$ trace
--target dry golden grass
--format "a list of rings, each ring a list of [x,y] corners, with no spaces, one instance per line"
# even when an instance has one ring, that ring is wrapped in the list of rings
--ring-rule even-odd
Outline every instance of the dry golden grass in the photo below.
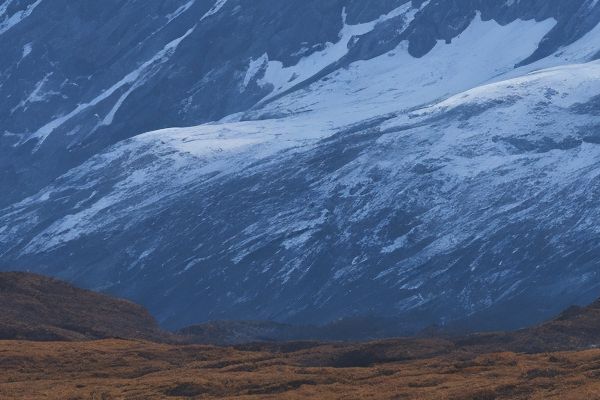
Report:
[[[0,341],[0,400],[19,399],[101,400],[120,399],[396,399],[484,400],[555,399],[567,400],[600,399],[600,349],[566,352],[571,349],[585,349],[600,342],[600,301],[584,308],[572,307],[552,321],[516,332],[475,334],[462,337],[393,339],[366,343],[329,344],[301,342],[242,345],[230,348],[184,344],[195,338],[174,335],[159,331],[153,319],[143,308],[127,302],[73,288],[61,282],[28,274],[0,274],[0,337],[14,340]],[[14,339],[78,340],[106,337],[145,338],[159,342],[109,339],[94,341],[35,342]],[[226,330],[217,334],[229,335]]]
[[[476,354],[456,348],[442,355],[430,355],[441,350],[444,343],[435,341],[408,342],[396,341],[380,342],[373,345],[290,345],[278,352],[259,346],[239,349],[204,346],[178,346],[137,341],[105,340],[90,342],[44,342],[0,341],[0,399],[7,399],[229,399],[441,399],[464,400],[513,399],[600,399],[600,350],[530,355],[507,353]],[[416,358],[404,361],[392,361],[396,355],[413,353]],[[387,359],[381,355],[389,353],[395,356]],[[403,346],[415,347],[398,350]]]

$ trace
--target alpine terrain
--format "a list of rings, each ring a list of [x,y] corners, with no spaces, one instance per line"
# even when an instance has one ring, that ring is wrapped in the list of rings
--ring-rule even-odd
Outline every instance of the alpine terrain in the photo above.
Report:
[[[600,65],[600,4],[597,0],[59,0],[0,0],[0,270],[33,271],[136,301],[149,309],[163,327],[177,328],[213,320],[265,320],[295,324],[324,324],[341,319],[370,317],[396,320],[403,332],[415,332],[432,325],[465,326],[479,330],[516,328],[546,320],[572,304],[588,304],[600,295]]]

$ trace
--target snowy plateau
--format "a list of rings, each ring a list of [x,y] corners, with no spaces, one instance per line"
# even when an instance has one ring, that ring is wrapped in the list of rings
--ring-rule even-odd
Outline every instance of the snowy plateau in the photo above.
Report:
[[[39,272],[138,301],[149,308],[166,327],[179,327],[208,320],[247,319],[320,324],[344,318],[369,316],[395,319],[407,333],[433,325],[464,324],[475,329],[515,328],[541,321],[570,305],[587,303],[600,296],[600,60],[600,4],[593,0],[251,0],[82,0],[0,0],[0,233],[0,269]]]

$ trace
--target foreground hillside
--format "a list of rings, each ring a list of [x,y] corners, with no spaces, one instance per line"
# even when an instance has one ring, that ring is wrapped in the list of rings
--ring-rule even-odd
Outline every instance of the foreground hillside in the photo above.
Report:
[[[134,338],[157,339],[163,337],[153,317],[142,307],[133,303],[93,292],[79,289],[61,281],[37,275],[25,273],[0,273],[0,339],[57,340],[76,340],[108,338]]]
[[[189,328],[199,336],[166,335],[157,331],[151,318],[143,308],[124,301],[77,289],[59,281],[28,274],[2,273],[0,277],[0,331],[4,340],[0,340],[0,399],[223,399],[294,399],[307,398],[330,399],[441,399],[464,400],[513,399],[600,399],[600,350],[595,348],[600,341],[600,301],[585,307],[573,307],[546,323],[516,332],[395,339],[357,343],[303,341],[250,343],[227,347],[219,346],[180,344],[191,340],[222,341],[224,335],[239,337],[251,332],[264,332],[265,325],[246,326],[242,323],[221,323],[210,329]],[[25,341],[20,338],[41,339],[45,341]],[[113,337],[122,339],[82,340]]]
[[[278,352],[261,349],[232,349],[194,346],[180,347],[142,342],[107,340],[98,342],[64,343],[0,342],[0,399],[187,399],[234,399],[448,399],[459,400],[524,399],[600,399],[600,350],[533,355],[509,353],[478,354],[465,350],[457,350],[449,354],[437,355],[444,347],[443,343],[433,341],[413,350],[408,349],[388,359],[379,360],[368,351],[352,345],[324,345],[293,351],[284,347]],[[384,342],[371,346],[386,349],[391,354],[402,344]]]

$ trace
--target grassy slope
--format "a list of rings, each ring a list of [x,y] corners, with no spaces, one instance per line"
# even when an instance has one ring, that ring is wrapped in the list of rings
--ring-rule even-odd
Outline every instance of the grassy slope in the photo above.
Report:
[[[365,352],[357,358],[355,345],[324,345],[291,352],[281,352],[200,346],[176,346],[136,341],[105,340],[88,342],[28,342],[0,341],[0,399],[42,398],[59,399],[132,399],[191,398],[214,399],[232,398],[253,399],[370,399],[453,399],[460,400],[515,399],[600,399],[600,350],[529,355],[510,353],[476,353],[458,349],[447,354],[432,357],[425,354],[442,344],[434,342],[414,348],[416,359],[400,361],[376,361],[371,365],[353,366],[351,361],[365,358]],[[382,343],[391,351],[397,351],[398,343]]]

